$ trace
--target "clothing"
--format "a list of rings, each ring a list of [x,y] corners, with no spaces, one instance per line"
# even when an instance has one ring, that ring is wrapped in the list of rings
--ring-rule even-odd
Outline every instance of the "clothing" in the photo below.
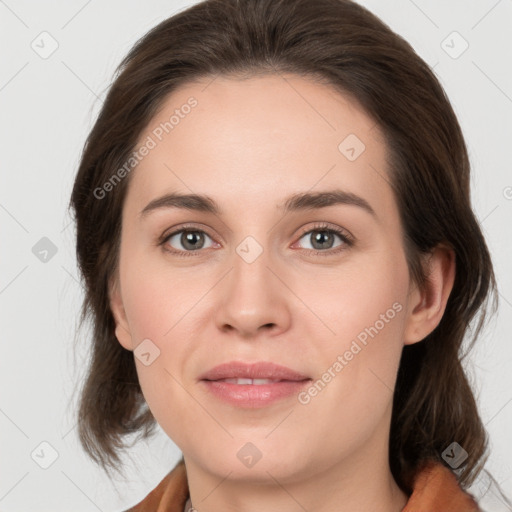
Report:
[[[472,495],[461,488],[458,483],[454,473],[441,463],[429,462],[418,472],[414,480],[413,492],[401,512],[482,512]],[[185,466],[182,458],[176,465],[144,499],[126,512],[189,512],[185,508],[189,495],[189,491]]]

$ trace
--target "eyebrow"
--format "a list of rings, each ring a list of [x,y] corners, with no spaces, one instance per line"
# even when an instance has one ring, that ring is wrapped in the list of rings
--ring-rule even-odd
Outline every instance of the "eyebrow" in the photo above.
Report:
[[[328,191],[312,193],[310,192],[298,193],[293,195],[286,199],[284,203],[278,206],[278,209],[287,213],[292,212],[306,210],[319,209],[341,204],[357,206],[373,216],[377,217],[376,213],[369,203],[363,198],[351,192],[337,189]],[[220,215],[222,214],[220,207],[213,199],[206,195],[192,194],[171,193],[152,200],[140,213],[141,219],[154,211],[161,209],[176,208]]]

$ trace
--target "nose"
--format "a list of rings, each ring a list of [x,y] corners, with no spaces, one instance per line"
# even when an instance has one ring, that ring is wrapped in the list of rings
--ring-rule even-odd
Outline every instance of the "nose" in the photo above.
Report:
[[[249,258],[250,252],[257,249],[249,245],[249,250],[244,252],[243,247],[235,251],[231,260],[232,266],[216,292],[216,299],[219,306],[215,308],[216,314],[215,321],[218,329],[226,333],[230,332],[244,339],[258,337],[262,332],[265,337],[275,336],[289,328],[291,318],[290,305],[290,298],[294,296],[286,284],[286,271],[276,260],[271,258],[269,251],[264,250],[253,261],[254,253]]]

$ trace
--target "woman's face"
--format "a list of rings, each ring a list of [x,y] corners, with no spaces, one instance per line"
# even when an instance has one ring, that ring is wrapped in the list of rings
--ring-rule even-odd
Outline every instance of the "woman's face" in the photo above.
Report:
[[[403,344],[417,341],[409,322],[417,294],[410,284],[402,241],[402,230],[386,164],[386,149],[379,127],[353,102],[331,88],[294,75],[283,77],[271,75],[243,80],[220,77],[189,84],[172,93],[140,138],[137,150],[141,160],[132,175],[123,210],[119,278],[111,303],[116,319],[116,336],[125,349],[135,350],[135,362],[143,393],[157,422],[182,451],[187,461],[213,474],[230,474],[230,478],[267,478],[267,471],[282,483],[334,467],[343,460],[362,464],[385,457],[395,380]],[[277,383],[284,375],[262,372],[272,381],[233,381],[223,383],[201,380],[205,373],[218,365],[233,361],[245,363],[269,362],[289,368],[300,375],[299,380]],[[208,200],[163,198],[172,194],[208,196]]]

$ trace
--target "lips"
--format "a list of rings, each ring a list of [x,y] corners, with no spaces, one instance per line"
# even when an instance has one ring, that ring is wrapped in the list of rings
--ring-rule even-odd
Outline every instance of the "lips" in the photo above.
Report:
[[[200,376],[199,380],[218,381],[224,381],[232,384],[245,385],[259,385],[270,384],[274,382],[288,381],[297,382],[311,379],[306,375],[284,366],[269,362],[245,363],[237,361],[232,361],[214,367],[209,370]]]
[[[238,361],[232,361],[215,367],[200,376],[200,386],[211,396],[235,407],[248,409],[263,408],[279,401],[290,400],[307,386],[312,379],[304,374],[284,366],[268,362],[246,363]]]

